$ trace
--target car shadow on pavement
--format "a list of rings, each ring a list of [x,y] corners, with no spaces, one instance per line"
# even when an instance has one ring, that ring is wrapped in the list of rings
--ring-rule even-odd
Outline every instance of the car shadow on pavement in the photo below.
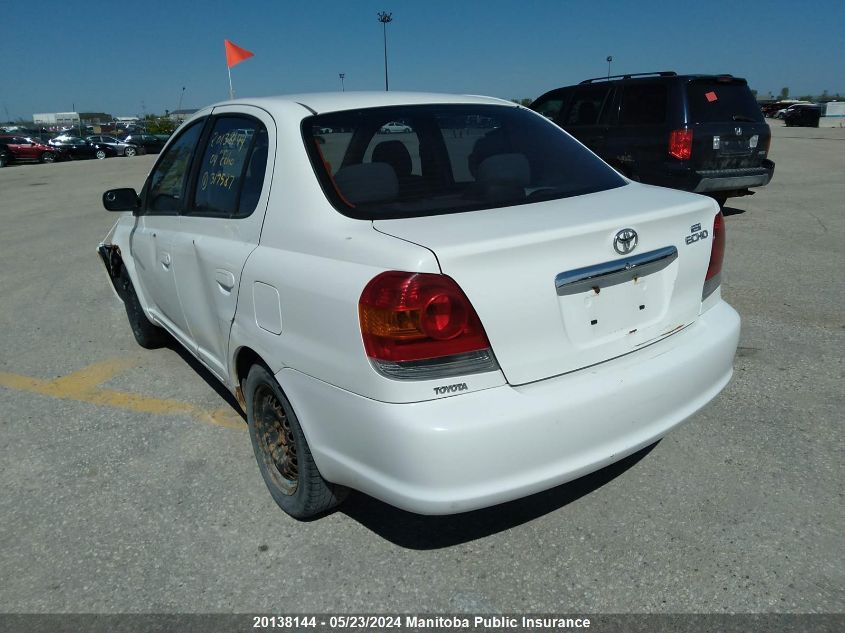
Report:
[[[168,335],[165,347],[175,353],[212,389],[246,422],[246,417],[236,399],[205,366],[201,363],[173,338]]]
[[[743,214],[747,211],[746,210],[728,206],[724,206],[722,209],[723,216],[727,217],[729,216]]]
[[[493,507],[448,516],[423,516],[396,508],[362,493],[352,492],[347,500],[338,510],[387,540],[401,547],[417,550],[430,550],[450,547],[495,534],[528,522],[559,509],[600,488],[631,468],[651,451],[659,441],[632,455],[593,473],[543,492]]]

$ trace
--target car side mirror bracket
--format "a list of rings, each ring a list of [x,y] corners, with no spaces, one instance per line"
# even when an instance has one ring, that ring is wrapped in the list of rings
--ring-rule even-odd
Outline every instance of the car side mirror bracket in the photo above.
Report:
[[[106,191],[103,195],[102,199],[104,208],[109,211],[114,212],[119,212],[130,211],[136,214],[140,208],[140,199],[136,191],[132,188],[120,188]]]

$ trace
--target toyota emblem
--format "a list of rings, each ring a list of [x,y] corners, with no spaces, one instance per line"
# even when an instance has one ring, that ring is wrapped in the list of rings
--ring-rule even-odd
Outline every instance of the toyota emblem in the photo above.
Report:
[[[616,252],[622,255],[628,254],[634,250],[638,243],[638,235],[636,231],[630,228],[626,228],[617,232],[613,241],[613,246]]]

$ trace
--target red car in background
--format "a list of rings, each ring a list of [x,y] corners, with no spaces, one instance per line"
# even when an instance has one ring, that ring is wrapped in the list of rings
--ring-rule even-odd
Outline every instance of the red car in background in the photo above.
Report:
[[[35,161],[47,163],[51,163],[64,158],[64,152],[59,148],[53,147],[30,138],[26,137],[6,135],[0,135],[0,143],[5,145],[11,155],[12,162],[27,161]]]

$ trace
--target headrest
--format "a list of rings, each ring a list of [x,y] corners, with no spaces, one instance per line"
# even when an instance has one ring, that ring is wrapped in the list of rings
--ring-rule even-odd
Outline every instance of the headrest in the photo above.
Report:
[[[403,178],[411,175],[412,167],[412,162],[410,154],[405,144],[400,141],[394,140],[382,142],[375,146],[372,155],[372,162],[378,162],[390,164],[394,169],[399,178]]]
[[[353,204],[369,203],[395,199],[398,193],[398,179],[392,166],[382,162],[375,162],[347,166],[340,169],[334,176],[334,181],[340,192],[347,201]]]
[[[524,154],[518,153],[495,154],[482,161],[478,168],[477,182],[486,183],[508,184],[525,187],[530,183],[530,165]]]

